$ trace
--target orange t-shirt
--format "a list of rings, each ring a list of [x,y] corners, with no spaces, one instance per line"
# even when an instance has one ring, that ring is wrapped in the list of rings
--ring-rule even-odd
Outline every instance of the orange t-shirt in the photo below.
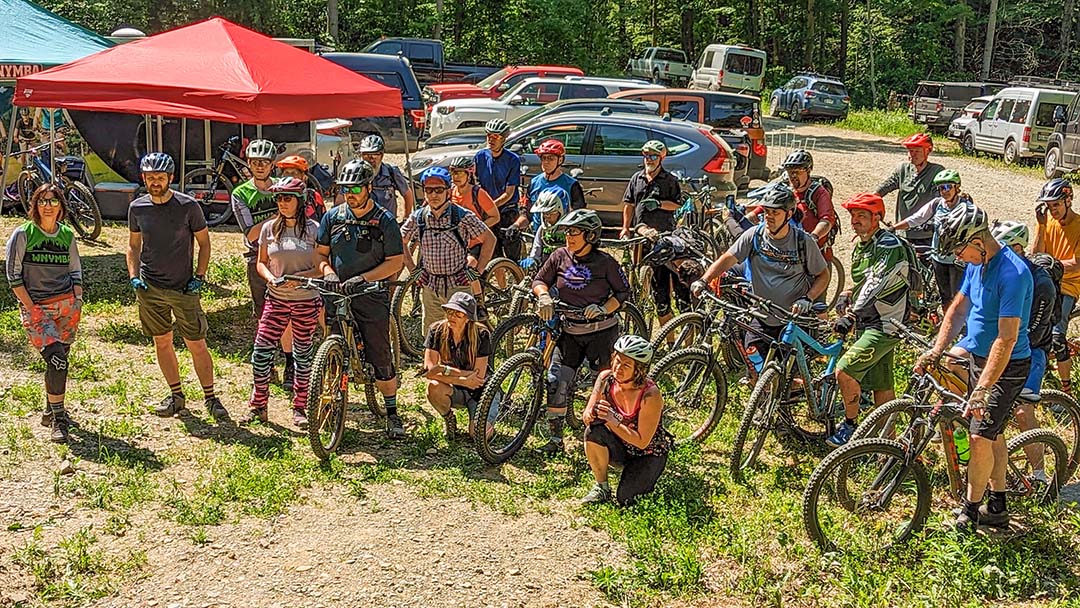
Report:
[[[486,224],[485,219],[494,215],[496,210],[493,200],[491,197],[484,189],[477,185],[470,186],[463,190],[454,185],[451,192],[451,202],[473,212]],[[479,237],[470,241],[469,245],[472,246],[479,244]]]
[[[1067,225],[1063,225],[1051,217],[1047,218],[1044,236],[1044,241],[1045,252],[1060,260],[1080,259],[1080,217],[1074,216],[1073,220]],[[1075,298],[1080,296],[1080,268],[1070,271],[1066,271],[1061,282],[1061,287],[1064,294]]]

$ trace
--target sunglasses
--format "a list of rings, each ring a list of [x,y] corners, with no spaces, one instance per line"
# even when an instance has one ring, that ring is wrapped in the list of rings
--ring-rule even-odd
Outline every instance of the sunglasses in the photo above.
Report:
[[[38,206],[47,206],[58,207],[61,205],[61,201],[57,198],[53,197],[54,198],[44,198],[40,199],[37,203]]]
[[[658,160],[661,156],[658,154],[647,153],[642,156],[647,160]]]
[[[254,166],[261,166],[266,167],[271,166],[272,162],[266,159],[249,159],[249,165]]]
[[[952,189],[955,187],[954,184],[948,183],[938,185],[939,189],[943,191],[947,191]]]
[[[578,236],[583,234],[585,232],[581,229],[576,227],[565,228],[564,233],[568,236]]]
[[[559,156],[552,154],[544,154],[539,156],[539,158],[542,162],[545,161],[555,161],[559,159]]]
[[[970,241],[966,241],[965,243],[954,249],[953,253],[954,257],[960,257],[966,248],[970,245]]]
[[[298,200],[299,197],[295,194],[288,193],[288,194],[285,193],[275,194],[275,200],[279,201]]]
[[[354,185],[350,186],[344,185],[340,187],[340,193],[344,195],[345,194],[361,194],[364,190],[364,186],[360,186]]]
[[[425,194],[442,194],[446,192],[447,188],[442,186],[434,187],[426,187],[425,185],[424,190]]]

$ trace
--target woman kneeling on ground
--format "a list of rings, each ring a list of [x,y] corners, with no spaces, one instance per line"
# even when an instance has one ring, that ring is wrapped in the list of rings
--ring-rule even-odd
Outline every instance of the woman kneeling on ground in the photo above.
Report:
[[[473,422],[487,371],[488,359],[492,352],[491,333],[487,327],[477,321],[477,302],[473,295],[466,292],[457,292],[442,307],[446,312],[446,318],[433,324],[426,338],[424,364],[427,381],[427,398],[435,410],[443,417],[447,442],[453,442],[458,431],[453,407],[466,407],[469,413],[469,435],[474,434]],[[485,430],[490,436],[493,417],[497,412],[493,407]]]
[[[672,437],[661,424],[663,401],[657,386],[646,374],[654,352],[649,341],[637,335],[624,335],[616,341],[610,369],[600,372],[582,417],[585,424],[585,452],[596,481],[592,489],[583,499],[582,503],[597,503],[611,500],[612,492],[608,481],[609,463],[623,464],[623,472],[615,497],[620,506],[629,506],[642,496],[652,491],[665,467],[672,444]]]

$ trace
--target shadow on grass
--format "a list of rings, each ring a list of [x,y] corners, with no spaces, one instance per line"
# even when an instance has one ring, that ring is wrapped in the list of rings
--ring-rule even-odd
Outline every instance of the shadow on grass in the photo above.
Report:
[[[292,443],[289,437],[284,434],[263,435],[254,433],[244,427],[240,426],[230,417],[215,424],[210,424],[186,409],[177,416],[191,437],[209,440],[225,445],[241,444],[249,448],[257,457],[262,458],[281,453],[290,448]],[[275,430],[288,432],[288,429],[275,425]]]
[[[142,466],[151,471],[159,471],[165,466],[152,450],[134,445],[126,440],[83,429],[80,425],[71,426],[70,434],[71,438],[68,444],[71,453],[82,459],[102,464],[115,460],[126,467]]]

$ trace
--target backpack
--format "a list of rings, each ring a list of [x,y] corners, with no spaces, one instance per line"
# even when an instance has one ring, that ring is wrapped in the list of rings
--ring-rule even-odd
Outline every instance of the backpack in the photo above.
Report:
[[[437,233],[446,232],[451,232],[463,251],[468,251],[467,245],[459,230],[461,221],[467,210],[455,204],[451,204],[450,212],[450,226],[439,228],[432,227],[431,230]],[[417,213],[418,240],[421,244],[424,235],[427,230],[427,220],[431,217],[431,207],[426,205],[414,213]]]
[[[914,247],[907,239],[896,234],[892,233],[903,249],[908,268],[906,279],[908,288],[907,298],[909,311],[915,311],[921,314],[934,308],[940,303],[932,300],[940,299],[940,293],[936,298],[928,297],[926,291],[928,286],[936,285],[932,268],[920,259]]]
[[[806,192],[806,203],[808,208],[815,216],[820,217],[814,200],[814,196],[819,188],[825,188],[831,197],[834,192],[834,188],[830,181],[824,176],[812,176],[810,185]],[[836,218],[833,222],[826,239],[827,246],[832,246],[841,231],[840,221]]]
[[[813,277],[808,268],[807,242],[811,237],[802,227],[792,224],[791,229],[795,231],[797,235],[797,245],[796,249],[797,255],[797,260],[802,266],[805,274],[809,277]],[[757,255],[764,257],[770,257],[763,254],[761,250],[759,241],[761,232],[766,228],[764,223],[757,225],[753,236],[751,253]],[[746,269],[749,273],[749,264]]]

